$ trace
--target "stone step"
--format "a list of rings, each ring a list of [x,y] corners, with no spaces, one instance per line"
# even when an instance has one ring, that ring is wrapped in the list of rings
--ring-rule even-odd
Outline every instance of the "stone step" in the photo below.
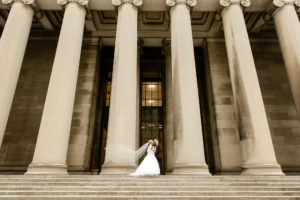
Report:
[[[244,197],[238,196],[229,196],[225,197],[215,196],[203,196],[199,197],[191,196],[183,196],[179,197],[169,196],[161,196],[163,197],[155,196],[133,196],[129,195],[125,197],[124,196],[120,196],[90,197],[75,196],[69,197],[58,196],[46,197],[37,197],[33,196],[21,197],[7,197],[5,196],[1,197],[1,200],[109,200],[124,199],[128,200],[128,199],[132,200],[139,199],[164,200],[168,199],[177,200],[200,200],[198,199],[205,200],[299,200],[300,196],[288,197],[290,196],[242,196]]]
[[[266,186],[262,187],[255,187],[251,186],[245,187],[237,186],[231,187],[225,186],[227,187],[216,186],[212,187],[206,186],[199,187],[190,185],[192,186],[159,186],[112,186],[66,186],[0,186],[0,192],[5,191],[62,191],[81,191],[79,190],[90,191],[129,191],[175,191],[173,190],[180,191],[263,191],[267,192],[276,191],[291,191],[300,192],[300,186],[276,187],[271,186],[267,187]]]
[[[30,200],[35,199],[44,200],[51,199],[60,200],[103,199],[192,199],[257,199],[300,199],[300,177],[274,176],[216,176],[175,176],[141,177],[119,176],[88,176],[84,175],[58,176],[33,176],[29,175],[23,176],[7,175],[9,176],[0,176],[0,199],[3,200]]]
[[[126,175],[0,175],[0,180],[11,179],[47,179],[45,178],[52,179],[87,179],[91,180],[96,179],[111,180],[115,179],[120,180],[130,180],[137,179],[141,180],[154,179],[177,180],[181,180],[185,179],[194,180],[194,179],[199,180],[299,180],[300,182],[300,176],[237,176],[239,175],[233,176],[203,176],[195,175],[191,176],[183,175],[182,176],[178,175],[167,175],[163,176],[147,177],[148,176],[142,177],[134,177]]]
[[[214,178],[200,179],[202,178],[196,179],[184,178],[178,179],[158,178],[154,177],[150,178],[134,177],[130,178],[104,178],[100,177],[96,178],[68,178],[52,177],[54,178],[48,177],[43,177],[37,178],[30,176],[32,177],[22,178],[23,177],[15,178],[16,177],[8,178],[0,178],[0,183],[2,182],[6,182],[7,180],[18,182],[18,181],[23,182],[33,182],[31,181],[39,182],[50,181],[48,180],[59,182],[80,182],[84,181],[95,182],[116,182],[114,181],[123,182],[151,182],[154,180],[158,180],[161,182],[180,182],[184,181],[193,182],[296,182],[300,183],[300,178],[298,179],[267,179],[269,178],[261,179],[218,179]]]
[[[166,183],[175,182],[189,182],[193,183],[202,182],[242,182],[240,183],[249,182],[253,182],[251,183],[260,182],[289,182],[300,183],[300,180],[279,180],[281,179],[275,180],[270,180],[266,179],[262,180],[237,180],[207,179],[176,179],[172,180],[168,179],[101,179],[103,178],[95,179],[72,179],[62,178],[64,179],[56,178],[39,178],[37,179],[33,178],[21,179],[11,178],[7,179],[0,179],[0,183],[5,182],[8,180],[11,182],[44,182],[48,181],[55,182],[82,182],[86,181],[93,182],[114,182],[118,181],[119,182],[153,182],[153,180],[162,182]]]
[[[177,197],[184,196],[195,196],[199,197],[204,196],[224,196],[222,197],[229,196],[270,196],[268,197],[277,196],[300,196],[300,191],[273,191],[269,192],[263,191],[141,191],[130,190],[126,191],[0,191],[0,197],[15,196],[15,197],[22,196],[26,197],[27,196],[35,196],[39,197],[56,196],[68,197],[77,196],[93,197],[97,196],[101,197],[110,196],[129,196],[127,195],[134,196],[173,196]]]
[[[167,184],[159,182],[146,183],[142,182],[134,183],[122,183],[114,182],[107,184],[109,183],[104,183],[100,182],[96,183],[84,182],[77,182],[75,183],[65,182],[21,182],[23,183],[17,182],[7,182],[5,183],[0,183],[0,187],[3,186],[108,186],[106,185],[115,186],[166,186],[164,185],[175,186],[189,185],[196,186],[205,186],[210,185],[215,187],[218,186],[228,186],[226,187],[235,186],[253,186],[262,187],[267,186],[286,187],[299,186],[300,184],[298,183],[254,183],[256,184],[250,183],[246,183],[226,182],[222,183],[220,182],[206,183],[208,182],[198,183],[187,183],[183,182],[175,183],[169,183]]]

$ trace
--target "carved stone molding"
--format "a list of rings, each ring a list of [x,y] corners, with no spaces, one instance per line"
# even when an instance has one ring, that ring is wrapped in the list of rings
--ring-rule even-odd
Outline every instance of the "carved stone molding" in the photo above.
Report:
[[[2,0],[1,2],[6,5],[9,5],[15,2],[21,2],[27,5],[34,5],[35,1],[36,0]]]
[[[131,3],[135,6],[138,7],[142,6],[143,2],[143,0],[112,0],[112,4],[117,7],[118,6],[122,5],[124,3]]]
[[[185,4],[190,7],[192,7],[196,6],[197,2],[197,0],[166,0],[166,4],[171,7],[176,5],[177,4]]]
[[[78,4],[82,6],[88,6],[89,0],[57,0],[57,4],[62,5],[60,6],[64,6],[69,3],[73,2]]]
[[[245,7],[245,8],[250,6],[251,4],[250,0],[220,0],[220,5],[223,7],[227,7],[233,4],[239,4],[243,7]]]
[[[171,43],[171,39],[170,38],[166,38],[162,40],[162,44],[163,48],[165,48],[170,47]]]
[[[161,51],[162,55],[166,55],[167,48],[171,48],[171,38],[166,38],[162,40],[162,47],[163,47]]]
[[[277,7],[282,7],[287,4],[291,4],[296,6],[299,7],[300,7],[300,0],[273,0],[273,5]]]

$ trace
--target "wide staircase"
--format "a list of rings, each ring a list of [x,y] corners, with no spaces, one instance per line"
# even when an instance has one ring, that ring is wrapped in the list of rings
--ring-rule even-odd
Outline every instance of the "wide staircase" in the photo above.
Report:
[[[97,175],[46,176],[16,175],[2,175],[0,178],[0,199],[3,200],[7,199],[14,200],[36,199],[41,200],[56,199],[54,200],[103,199],[194,199],[213,200],[234,199],[300,199],[300,176],[178,176],[170,175],[154,177],[141,177]]]

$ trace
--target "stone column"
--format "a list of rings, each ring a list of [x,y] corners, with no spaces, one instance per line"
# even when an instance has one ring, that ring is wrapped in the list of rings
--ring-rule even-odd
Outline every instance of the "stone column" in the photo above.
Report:
[[[34,12],[31,7],[33,3],[26,3],[26,0],[20,1],[2,0],[2,4],[12,4],[10,12],[0,40],[0,146],[1,146],[6,127],[17,84],[23,60],[32,23]]]
[[[292,0],[288,1],[281,0],[277,0],[273,3],[278,9],[273,13],[273,17],[275,24],[280,45],[289,81],[291,87],[292,93],[299,118],[300,118],[300,26],[299,19],[296,12],[294,4],[300,8],[300,1],[296,1]]]
[[[28,169],[27,174],[67,174],[67,167],[66,162],[69,139],[73,110],[78,73],[85,20],[86,11],[84,7],[88,5],[88,1],[72,0],[60,0],[57,2],[61,5],[65,5],[65,11],[54,62],[43,113],[38,137],[34,154],[33,160]]]
[[[234,100],[236,108],[241,144],[243,159],[243,174],[260,175],[260,174],[271,175],[279,175],[283,174],[280,165],[277,163],[272,141],[270,131],[262,97],[250,44],[241,5],[246,7],[251,5],[248,0],[220,0],[220,4],[224,7],[222,14],[223,24],[230,72],[233,90]]]
[[[197,0],[166,0],[167,5],[171,7],[170,13],[171,17],[171,41],[172,63],[172,88],[174,132],[174,167],[173,174],[203,174],[208,175],[209,173],[205,160],[202,131],[199,100],[195,62],[193,40],[190,16],[190,7],[196,6]]]
[[[118,6],[118,19],[116,36],[114,61],[112,82],[111,99],[109,114],[108,131],[105,161],[102,170],[102,174],[128,174],[134,171],[136,167],[134,152],[136,148],[137,118],[137,113],[136,111],[138,102],[137,95],[138,74],[137,55],[137,24],[138,10],[137,6],[142,6],[142,0],[113,0],[113,5]]]
[[[166,85],[166,101],[165,132],[165,141],[166,149],[165,147],[166,159],[166,171],[169,172],[173,170],[174,158],[174,139],[173,118],[172,97],[172,61],[170,40],[168,39],[167,39],[163,41],[163,52],[165,56],[165,75],[166,81],[165,79]]]

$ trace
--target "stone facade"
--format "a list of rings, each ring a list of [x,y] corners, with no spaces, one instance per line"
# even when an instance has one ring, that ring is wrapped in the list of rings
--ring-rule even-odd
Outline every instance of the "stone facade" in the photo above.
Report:
[[[38,132],[51,72],[52,62],[50,58],[54,56],[57,43],[56,39],[41,40],[31,39],[28,45],[18,84],[1,151],[1,170],[16,170],[25,171],[32,159]],[[251,42],[258,75],[276,154],[279,163],[285,172],[299,172],[300,163],[295,157],[300,154],[299,146],[300,126],[283,62],[280,49],[277,40],[263,39],[255,39]],[[241,160],[238,130],[229,70],[228,66],[224,39],[208,39],[204,48],[208,51],[205,58],[208,62],[205,70],[209,70],[213,106],[211,111],[215,114],[216,138],[218,145],[214,147],[214,151],[218,151],[220,155],[216,161],[216,173],[226,174],[239,173],[241,169]],[[91,144],[93,134],[93,114],[95,86],[96,68],[99,67],[98,58],[98,47],[97,42],[85,41],[82,52],[79,73],[69,146],[67,162],[71,171],[89,171]],[[36,54],[41,55],[36,58]]]
[[[87,172],[101,169],[101,174],[130,174],[138,164],[133,152],[139,146],[140,114],[140,76],[142,47],[162,49],[166,57],[165,68],[158,79],[168,93],[164,97],[166,123],[157,125],[158,130],[165,125],[168,130],[164,134],[167,139],[167,171],[173,174],[189,174],[207,175],[211,172],[217,174],[268,175],[281,175],[300,172],[300,121],[300,58],[299,49],[300,45],[299,0],[252,1],[248,0],[166,0],[164,6],[149,0],[105,0],[101,1],[75,0],[42,1],[2,0],[0,6],[0,25],[1,29],[0,52],[0,171],[24,171],[28,174],[46,174],[67,175],[68,171]],[[115,50],[109,67],[113,75],[101,63],[100,46],[113,46]],[[105,159],[104,164],[96,169],[91,169],[91,161],[100,160],[94,146],[101,146],[101,160]],[[103,107],[104,93],[110,104]],[[100,140],[105,131],[105,141]],[[104,125],[101,118],[108,119]],[[153,103],[152,93],[151,98],[146,100]],[[108,94],[106,86],[110,82]],[[194,57],[199,50],[201,55]],[[104,127],[97,127],[98,122]]]
[[[32,160],[46,96],[48,86],[52,67],[53,59],[57,43],[57,37],[56,39],[36,40],[33,39],[29,41],[16,92],[3,143],[1,147],[1,158],[0,165],[2,170],[18,170],[25,171]],[[92,114],[93,96],[94,94],[94,86],[96,74],[96,66],[98,55],[98,46],[97,41],[85,41],[83,46],[80,64],[76,95],[68,153],[68,162],[70,170],[89,170],[89,152],[91,149],[91,138],[93,122],[89,123],[93,119]],[[37,53],[40,56],[36,57]]]
[[[208,66],[205,66],[209,72],[210,77],[211,81],[213,107],[211,112],[215,114],[215,123],[216,128],[217,136],[214,140],[218,140],[219,150],[219,162],[219,166],[216,165],[217,171],[224,172],[228,171],[229,173],[240,172],[241,170],[241,158],[240,151],[239,134],[238,130],[235,110],[233,100],[233,95],[232,88],[229,71],[225,45],[224,40],[216,39],[214,40],[207,40],[207,52]]]
[[[294,170],[299,171],[300,161],[299,159],[295,159],[300,155],[300,151],[299,147],[300,143],[300,134],[299,130],[300,124],[297,114],[294,102],[292,97],[291,90],[288,80],[287,74],[284,66],[278,41],[263,41],[260,40],[252,42],[252,47],[261,88],[264,100],[264,102],[267,114],[273,142],[277,159],[279,163],[286,172],[293,172]]]

